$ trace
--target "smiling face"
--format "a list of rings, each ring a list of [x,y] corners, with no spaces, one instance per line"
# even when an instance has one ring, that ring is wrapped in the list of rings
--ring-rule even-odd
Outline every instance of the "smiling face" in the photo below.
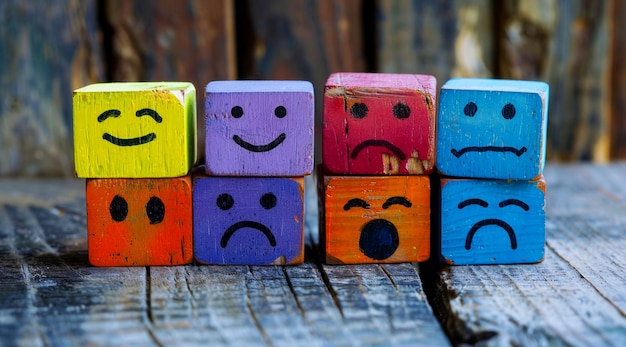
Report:
[[[442,180],[441,195],[441,254],[443,262],[449,264],[490,264],[533,263],[543,260],[545,237],[545,184],[543,180],[536,182],[450,179]]]
[[[313,164],[313,124],[314,120],[313,105],[313,87],[309,82],[297,81],[217,81],[207,84],[205,113],[206,125],[206,172],[212,175],[235,176],[303,176],[311,173]]]
[[[277,178],[209,177],[197,177],[194,181],[193,203],[194,207],[194,249],[195,257],[198,262],[210,264],[301,264],[304,258],[303,227],[303,179]]]
[[[540,176],[544,165],[548,94],[548,85],[539,82],[471,79],[456,79],[448,82],[443,86],[440,95],[437,144],[437,167],[440,172],[449,176],[481,178],[530,180]]]
[[[365,174],[370,175],[427,174],[432,171],[434,163],[435,88],[436,82],[433,76],[420,75],[352,73],[338,73],[330,76],[326,84],[324,99],[322,159],[325,171],[334,174]]]
[[[187,174],[196,159],[196,118],[195,89],[190,83],[113,83],[92,85],[76,90],[73,97],[74,113],[74,132],[75,166],[78,177],[100,178],[179,177]]]

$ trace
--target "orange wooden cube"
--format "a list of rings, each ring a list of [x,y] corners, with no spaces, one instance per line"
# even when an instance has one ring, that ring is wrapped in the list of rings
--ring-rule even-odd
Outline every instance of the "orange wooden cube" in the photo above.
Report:
[[[319,177],[318,184],[320,204],[320,243],[325,251],[325,259],[328,264],[387,263],[427,261],[430,255],[430,182],[428,176],[326,176]]]
[[[95,266],[148,266],[189,264],[193,259],[192,234],[192,189],[190,176],[174,178],[150,179],[88,179],[86,185],[87,221],[89,262]]]

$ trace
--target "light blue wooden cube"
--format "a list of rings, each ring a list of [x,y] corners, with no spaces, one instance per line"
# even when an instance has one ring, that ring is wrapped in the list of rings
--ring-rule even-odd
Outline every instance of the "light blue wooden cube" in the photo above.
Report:
[[[543,260],[545,240],[545,182],[542,175],[538,181],[516,181],[473,179],[441,179],[440,193],[441,203],[439,224],[440,258],[441,262],[452,265],[534,263]]]
[[[479,178],[524,180],[533,180],[543,173],[545,162],[549,86],[542,82],[484,79],[452,79],[445,83],[440,91],[438,120],[436,165],[439,172],[448,176]]]

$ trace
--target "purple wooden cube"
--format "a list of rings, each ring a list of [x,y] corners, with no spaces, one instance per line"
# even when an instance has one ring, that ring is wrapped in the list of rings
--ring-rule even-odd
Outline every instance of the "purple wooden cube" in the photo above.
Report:
[[[206,172],[211,175],[222,176],[302,176],[312,173],[313,163],[314,109],[314,95],[312,83],[304,81],[216,81],[208,84],[206,88],[205,118],[206,122]]]
[[[194,179],[193,198],[194,226],[194,255],[197,262],[207,264],[235,264],[256,265],[273,264],[280,265],[301,264],[304,259],[303,196],[304,178],[211,177],[201,176]]]

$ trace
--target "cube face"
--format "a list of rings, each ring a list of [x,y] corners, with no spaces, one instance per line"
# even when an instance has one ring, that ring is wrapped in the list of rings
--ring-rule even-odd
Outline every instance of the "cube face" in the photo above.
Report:
[[[88,249],[90,263],[95,266],[149,266],[190,264],[193,259],[192,234],[192,201],[191,178],[187,177],[159,179],[89,179],[86,185]]]
[[[78,177],[93,178],[144,178],[177,177],[186,175],[196,160],[196,116],[195,89],[191,83],[169,82],[167,83],[117,83],[95,84],[76,90],[73,97],[74,117],[74,148],[76,173]]]
[[[444,179],[441,183],[441,228],[440,233],[442,262],[452,265],[532,263],[541,261],[544,256],[545,232],[545,183],[543,179],[531,182],[515,181]]]
[[[442,88],[440,94],[437,139],[437,167],[440,172],[449,176],[477,178],[532,180],[542,174],[545,162],[545,152],[547,127],[548,85],[540,82],[515,81],[480,79],[454,79],[446,83]]]
[[[326,84],[324,99],[322,158],[325,171],[332,174],[388,175],[429,174],[433,170],[435,155],[435,111],[436,81],[433,76],[418,75],[365,73],[338,73],[330,76]]]
[[[194,181],[194,248],[195,258],[199,263],[214,264],[235,264],[260,265],[269,264],[282,265],[303,263],[304,257],[304,211],[303,196],[304,182],[303,178],[257,178],[235,177],[196,177]]]
[[[330,264],[388,263],[427,261],[430,255],[430,185],[429,178],[425,176],[381,176],[377,177],[353,176],[325,176],[324,181],[324,193],[319,195],[323,202],[323,218],[320,239],[326,253],[326,262]]]
[[[206,170],[208,174],[222,176],[302,176],[310,174],[313,168],[314,104],[313,86],[310,82],[300,81],[216,81],[208,84],[206,88],[206,105],[205,109],[206,129]]]

